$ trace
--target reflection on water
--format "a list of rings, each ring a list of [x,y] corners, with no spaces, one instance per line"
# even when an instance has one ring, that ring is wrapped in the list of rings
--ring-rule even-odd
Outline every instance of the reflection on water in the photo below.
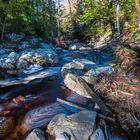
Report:
[[[52,80],[44,79],[41,83],[35,82],[33,82],[27,85],[19,85],[11,87],[6,88],[2,88],[0,91],[0,96],[1,100],[0,101],[0,116],[12,116],[15,118],[16,122],[16,126],[15,130],[11,133],[10,138],[10,140],[20,140],[23,138],[21,124],[24,118],[25,114],[27,114],[27,112],[37,107],[44,106],[42,105],[48,104],[48,105],[55,102],[56,100],[56,98],[64,98],[70,95],[71,91],[64,87],[61,79]]]

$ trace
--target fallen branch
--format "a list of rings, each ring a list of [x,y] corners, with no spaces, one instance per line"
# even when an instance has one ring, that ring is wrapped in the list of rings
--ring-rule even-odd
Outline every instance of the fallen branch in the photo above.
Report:
[[[59,98],[57,98],[57,101],[63,104],[65,104],[76,108],[80,110],[90,110],[86,108],[85,108],[70,102]],[[97,113],[98,116],[103,119],[113,122],[115,122],[115,119],[114,119],[110,117],[105,116],[99,113]]]
[[[108,115],[112,113],[111,112],[110,110],[98,96],[97,94],[93,92],[91,88],[90,88],[86,82],[86,81],[79,77],[78,76],[77,81],[82,87],[84,87],[87,92],[91,97],[91,99],[92,101],[97,103],[99,106],[104,115]]]
[[[109,137],[107,132],[107,128],[105,120],[102,120],[103,126],[104,124],[104,129],[106,140],[109,140]]]

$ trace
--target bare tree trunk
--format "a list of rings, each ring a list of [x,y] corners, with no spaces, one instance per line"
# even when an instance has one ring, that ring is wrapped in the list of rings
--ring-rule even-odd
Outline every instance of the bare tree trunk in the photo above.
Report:
[[[72,18],[72,11],[71,6],[71,2],[72,1],[68,0],[69,6],[70,17]]]
[[[116,21],[117,27],[118,35],[120,35],[120,0],[117,0],[116,14]]]
[[[112,34],[113,36],[115,33],[115,24],[113,19],[109,16],[109,23],[111,28]],[[110,13],[111,11],[111,14],[113,14],[112,10],[113,4],[113,0],[110,0],[109,3],[108,7],[110,11],[110,9],[111,9]]]
[[[140,27],[140,1],[139,0],[135,0],[135,6],[137,14],[136,19],[137,25],[139,29]]]
[[[58,24],[57,22],[58,26],[58,40],[59,38],[61,33],[60,32],[60,0],[58,0]]]
[[[6,22],[6,18],[5,17],[2,29],[1,37],[1,41],[3,41],[5,29]]]
[[[52,0],[47,0],[48,6],[48,10],[50,22],[51,34],[51,42],[53,40],[54,36],[54,26],[53,21],[52,8]]]

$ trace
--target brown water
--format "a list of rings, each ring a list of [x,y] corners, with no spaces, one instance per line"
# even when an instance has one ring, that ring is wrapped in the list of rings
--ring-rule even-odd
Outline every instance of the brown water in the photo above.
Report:
[[[0,116],[12,116],[15,118],[16,122],[16,126],[15,128],[7,138],[1,140],[22,140],[27,134],[26,132],[24,135],[21,125],[23,121],[25,116],[27,113],[35,108],[45,105],[49,105],[55,102],[56,102],[56,98],[65,98],[72,93],[72,92],[65,87],[64,87],[61,79],[57,79],[53,80],[44,80],[40,83],[33,83],[26,85],[20,85],[12,87],[6,88],[1,89],[0,93],[0,97],[6,96],[7,98],[7,100],[2,100],[0,103]]]

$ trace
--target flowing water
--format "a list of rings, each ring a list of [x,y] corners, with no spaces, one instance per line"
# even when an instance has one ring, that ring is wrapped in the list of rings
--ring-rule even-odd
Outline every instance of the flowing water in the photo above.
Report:
[[[42,71],[38,74],[36,74],[29,76],[25,78],[24,77],[20,77],[11,80],[7,79],[3,81],[0,81],[0,116],[13,116],[16,121],[15,122],[15,128],[8,137],[8,139],[6,138],[4,139],[9,140],[20,140],[24,139],[24,136],[26,136],[28,132],[22,128],[22,124],[26,116],[28,119],[28,113],[29,111],[29,115],[33,113],[34,113],[34,109],[38,108],[44,106],[46,107],[56,102],[56,98],[65,98],[72,94],[72,92],[64,86],[63,79],[60,75],[61,75],[61,68],[64,64],[69,62],[76,58],[84,58],[88,56],[89,60],[101,62],[104,62],[98,58],[101,56],[95,51],[89,50],[91,51],[78,51],[72,52],[74,51],[68,51],[64,50],[64,51],[59,53],[59,59],[60,61],[56,68],[51,68],[46,72]],[[53,105],[49,107],[50,111],[55,112],[55,108],[57,110],[58,103]],[[28,125],[26,125],[26,129],[28,130]],[[105,63],[106,58],[105,56],[104,59],[103,57]],[[61,109],[57,112],[62,111],[62,109]],[[108,58],[107,56],[107,61],[108,61],[109,56]],[[53,109],[54,106],[54,111]]]

